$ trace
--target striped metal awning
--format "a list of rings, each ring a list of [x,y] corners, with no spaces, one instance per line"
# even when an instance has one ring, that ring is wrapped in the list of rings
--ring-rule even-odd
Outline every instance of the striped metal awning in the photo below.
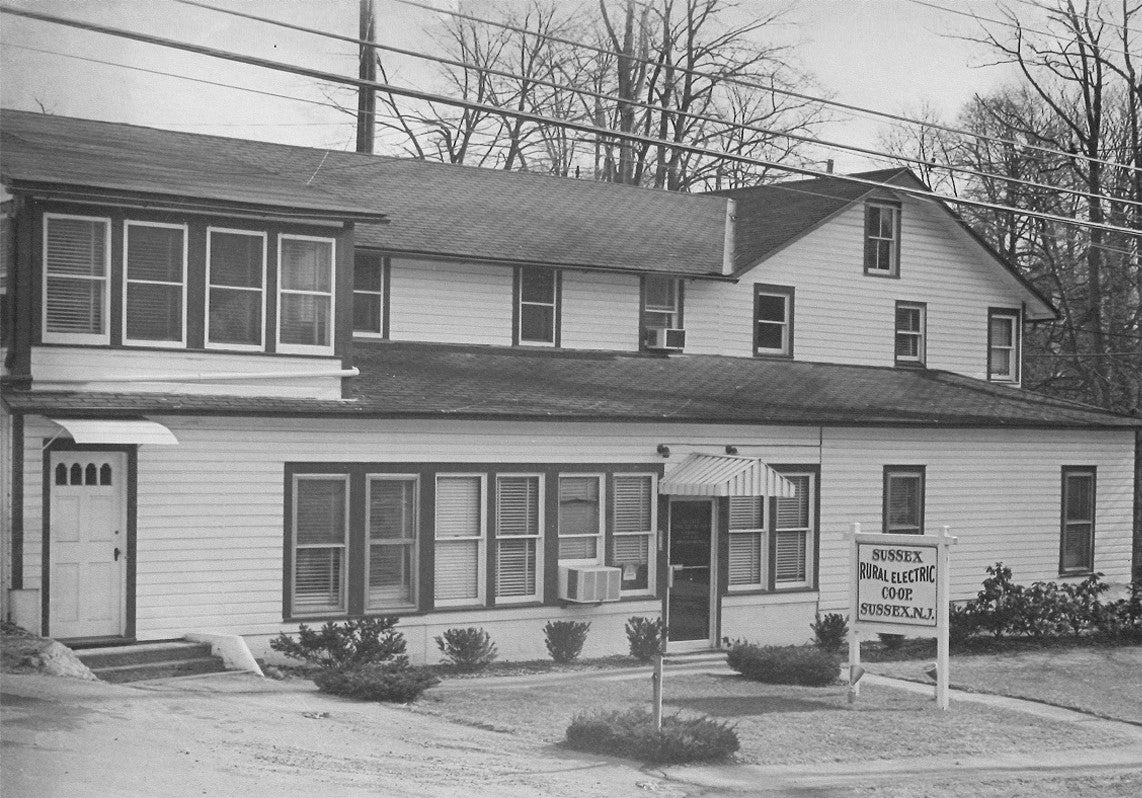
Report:
[[[676,468],[666,474],[659,483],[659,493],[669,495],[707,496],[713,497],[730,496],[736,497],[751,496],[793,498],[796,494],[795,486],[759,459],[739,456],[703,454],[689,454]]]

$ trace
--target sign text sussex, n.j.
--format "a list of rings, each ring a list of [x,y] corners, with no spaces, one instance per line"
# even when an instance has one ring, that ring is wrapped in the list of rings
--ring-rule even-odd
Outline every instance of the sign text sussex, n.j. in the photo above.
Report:
[[[895,624],[936,628],[937,622],[937,589],[938,567],[937,549],[933,546],[888,544],[857,542],[857,622]]]

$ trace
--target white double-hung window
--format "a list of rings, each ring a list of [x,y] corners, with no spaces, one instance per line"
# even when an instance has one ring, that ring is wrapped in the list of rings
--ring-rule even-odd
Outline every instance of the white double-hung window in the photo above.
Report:
[[[604,529],[602,491],[603,479],[602,475],[561,475],[558,481],[558,500],[559,504],[558,527],[558,555],[561,563],[569,561],[586,564],[602,562]]]
[[[367,479],[366,527],[368,531],[366,581],[366,611],[416,606],[418,478],[414,476],[392,475],[370,475]]]
[[[730,589],[759,589],[765,586],[767,572],[766,543],[766,503],[762,497],[730,497],[728,526],[729,540],[728,558],[729,562],[729,577],[728,582]]]
[[[295,615],[343,612],[347,609],[347,572],[349,501],[349,479],[347,475],[295,475],[293,479],[293,506],[292,510],[293,548],[292,609]]]
[[[484,604],[485,599],[485,562],[486,521],[485,476],[477,474],[438,474],[436,478],[434,568],[435,607]]]
[[[543,477],[539,475],[497,475],[496,480],[495,538],[496,552],[495,594],[497,603],[513,603],[537,601],[542,597],[543,552],[542,548],[543,512]]]
[[[795,497],[779,497],[776,501],[776,516],[774,520],[774,588],[811,587],[813,579],[815,512],[815,475],[811,473],[782,472],[782,476],[796,487]]]
[[[265,233],[242,230],[207,228],[207,302],[206,347],[242,350],[262,350],[264,346],[265,278],[267,238]]]
[[[280,238],[279,273],[278,352],[301,354],[333,354],[334,289],[335,239],[283,234]]]
[[[622,570],[621,592],[635,595],[652,594],[655,587],[654,558],[653,554],[657,531],[656,499],[657,495],[656,477],[651,474],[615,474],[612,480],[612,547],[607,564]]]
[[[48,343],[109,344],[110,286],[110,220],[105,218],[51,214],[45,214],[43,226],[43,340]]]
[[[123,339],[125,344],[164,347],[181,347],[186,345],[186,308],[187,226],[182,224],[124,221],[124,253]]]

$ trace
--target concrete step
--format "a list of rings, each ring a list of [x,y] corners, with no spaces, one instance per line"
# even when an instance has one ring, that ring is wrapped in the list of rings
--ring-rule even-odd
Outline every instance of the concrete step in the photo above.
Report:
[[[92,671],[96,676],[105,681],[119,683],[221,672],[226,670],[220,659],[211,655],[210,644],[180,642],[173,642],[133,645],[78,651],[77,655]]]

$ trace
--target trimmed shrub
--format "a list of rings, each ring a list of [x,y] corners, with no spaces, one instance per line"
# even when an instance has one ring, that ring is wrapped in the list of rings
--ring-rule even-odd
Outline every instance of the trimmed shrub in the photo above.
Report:
[[[829,686],[838,679],[840,662],[836,655],[814,646],[759,646],[743,641],[735,641],[727,654],[727,665],[749,680],[772,684],[785,684],[807,686]]]
[[[561,621],[550,621],[544,626],[545,641],[546,647],[553,660],[558,663],[567,663],[576,659],[581,652],[585,643],[590,626],[590,622],[579,622],[565,620]]]
[[[814,640],[816,645],[823,650],[832,653],[839,652],[846,641],[848,632],[847,617],[837,613],[828,613],[822,616],[818,613],[810,627],[814,634]]]
[[[629,643],[631,656],[643,662],[652,662],[655,656],[664,653],[668,631],[661,619],[653,619],[641,616],[632,616],[628,621],[625,628]]]
[[[440,636],[435,637],[436,644],[446,657],[441,662],[447,662],[459,670],[470,671],[482,669],[496,659],[498,652],[488,633],[481,628],[449,628]]]
[[[271,648],[289,658],[299,660],[322,668],[349,669],[369,664],[386,664],[395,667],[407,666],[408,661],[405,655],[406,644],[402,633],[394,629],[400,618],[391,617],[357,619],[338,624],[329,621],[317,631],[304,624],[300,624],[296,639],[283,633],[269,642]]]
[[[648,709],[636,708],[628,710],[612,710],[576,715],[566,733],[566,745],[576,750],[622,756],[650,763],[673,764],[721,759],[737,751],[740,743],[732,725],[704,717],[684,718],[677,714],[663,717],[661,729],[655,728],[653,715]]]
[[[886,633],[878,633],[878,637],[882,646],[885,650],[894,651],[899,650],[903,645],[906,638],[904,634]]]
[[[440,680],[431,672],[425,669],[406,667],[395,667],[375,664],[343,669],[331,668],[320,671],[313,680],[321,692],[368,701],[406,703],[413,701],[427,689],[438,684]]]

